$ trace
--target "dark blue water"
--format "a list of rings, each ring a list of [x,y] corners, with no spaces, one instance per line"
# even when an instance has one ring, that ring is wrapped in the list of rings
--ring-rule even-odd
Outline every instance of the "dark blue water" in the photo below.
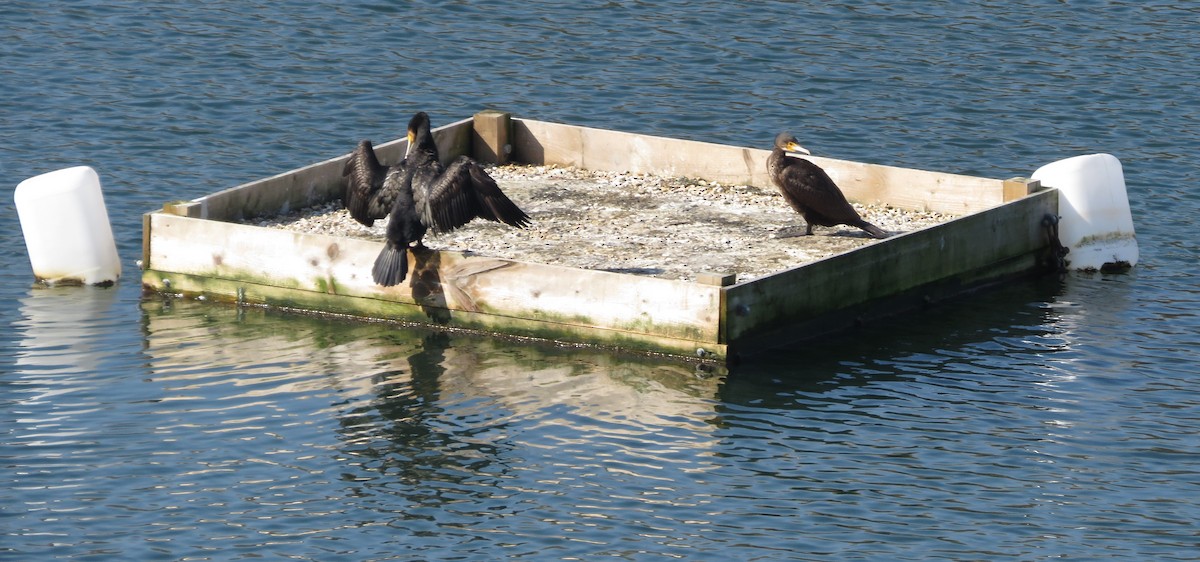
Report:
[[[0,559],[72,559],[660,559],[1194,559],[1200,550],[1200,345],[1198,247],[1191,222],[1200,210],[1196,156],[1200,148],[1200,11],[1189,2],[527,2],[203,2],[9,2],[0,5],[0,176],[11,188],[32,175],[83,163],[99,170],[126,275],[115,288],[35,288],[10,195],[0,199],[0,319]],[[780,129],[792,129],[813,152],[833,157],[995,177],[1026,176],[1042,164],[1083,153],[1110,152],[1123,161],[1143,261],[1130,273],[1014,283],[982,298],[864,329],[853,336],[771,354],[723,377],[687,365],[617,354],[142,296],[137,273],[142,214],[170,200],[191,198],[345,153],[361,138],[395,139],[411,112],[425,109],[439,125],[489,107],[547,120],[764,148]]]

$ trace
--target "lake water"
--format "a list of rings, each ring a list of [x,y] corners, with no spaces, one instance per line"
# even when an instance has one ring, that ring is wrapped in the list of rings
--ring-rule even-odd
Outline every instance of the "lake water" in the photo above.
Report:
[[[0,5],[0,176],[10,187],[43,172],[86,163],[99,171],[124,268],[123,280],[111,288],[35,288],[11,196],[0,199],[0,316],[0,559],[632,559],[1194,559],[1200,551],[1200,333],[1197,235],[1200,134],[1200,9],[1184,1],[858,2],[272,2],[15,2]],[[1122,160],[1143,260],[1131,273],[1028,281],[842,337],[776,352],[719,377],[670,361],[141,295],[137,266],[145,211],[346,153],[362,138],[393,140],[414,111],[428,111],[438,126],[490,107],[537,119],[765,148],[780,129],[791,129],[813,153],[832,157],[1001,178],[1028,175],[1041,164],[1080,154],[1108,151]]]

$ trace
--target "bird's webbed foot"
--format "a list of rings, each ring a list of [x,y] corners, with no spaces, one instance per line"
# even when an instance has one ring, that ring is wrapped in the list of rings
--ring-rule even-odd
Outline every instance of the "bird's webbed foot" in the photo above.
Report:
[[[810,233],[804,231],[798,226],[791,227],[785,227],[776,232],[774,237],[777,239],[783,239],[806,236]]]

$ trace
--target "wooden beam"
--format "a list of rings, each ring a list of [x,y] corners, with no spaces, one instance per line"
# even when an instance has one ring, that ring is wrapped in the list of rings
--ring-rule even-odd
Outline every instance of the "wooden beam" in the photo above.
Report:
[[[199,210],[199,205],[193,201],[171,201],[163,204],[162,210],[163,212],[179,216],[198,216]]]
[[[732,285],[736,283],[737,275],[733,273],[701,272],[697,274],[697,282],[701,284],[710,285],[721,287]]]
[[[237,280],[148,269],[142,275],[143,285],[149,290],[194,296],[202,295],[212,301],[259,305],[329,314],[338,314],[370,319],[430,326],[443,326],[484,334],[500,334],[562,343],[604,346],[633,351],[673,355],[711,361],[722,361],[725,357],[727,346],[712,342],[700,342],[690,339],[601,328],[580,324],[558,323],[535,319],[462,311],[451,311],[404,302],[352,296],[332,297],[323,293],[288,287]]]
[[[369,271],[382,246],[381,242],[294,232],[156,213],[151,215],[150,261],[158,271],[318,293],[325,307],[336,308],[341,297],[363,298],[406,305],[455,324],[460,313],[495,317],[488,321],[499,326],[515,318],[562,326],[568,325],[716,344],[718,339],[720,288],[681,281],[513,261],[449,251],[414,251],[410,256],[410,278],[400,286],[387,288],[375,284]]]
[[[1041,223],[1044,216],[1057,211],[1057,193],[1051,189],[990,210],[903,235],[768,276],[726,288],[727,314],[723,341],[730,344],[751,343],[758,336],[788,329],[797,340],[814,334],[797,332],[797,325],[820,331],[829,327],[806,324],[809,320],[825,317],[832,313],[933,283],[951,283],[961,288],[971,287],[998,277],[1032,269],[1036,264],[1036,253],[1047,245]],[[855,318],[842,318],[851,323]]]
[[[142,271],[151,267],[150,256],[151,241],[150,237],[151,229],[151,217],[152,213],[143,213],[142,218],[142,246],[141,267]]]
[[[1039,180],[1033,180],[1026,178],[1017,177],[1003,181],[1003,196],[1004,202],[1009,202],[1026,196],[1036,192],[1042,188]]]
[[[438,386],[447,393],[496,397],[513,396],[517,400],[507,404],[528,412],[561,402],[561,388],[585,389],[601,399],[587,402],[586,407],[603,416],[623,415],[652,417],[670,414],[682,417],[713,406],[712,398],[727,371],[714,365],[704,370],[716,376],[696,377],[697,367],[674,358],[632,357],[602,349],[574,346],[522,345],[518,354],[504,339],[453,334],[443,338],[393,338],[381,333],[389,328],[378,323],[334,322],[304,315],[291,315],[288,332],[280,332],[277,316],[261,308],[210,306],[206,312],[216,319],[206,334],[208,346],[179,346],[179,316],[157,314],[162,305],[160,299],[148,299],[142,302],[146,356],[183,364],[202,365],[212,361],[213,349],[220,349],[222,360],[237,364],[261,363],[263,349],[289,348],[289,357],[329,365],[329,376],[337,387],[366,397],[378,390],[371,378],[360,376],[362,366],[384,361],[397,366],[389,376],[392,383],[423,377],[437,377]],[[304,391],[303,382],[278,381],[278,391]],[[629,378],[634,363],[640,375]],[[443,360],[428,361],[432,353]],[[508,392],[520,388],[520,396]],[[647,401],[656,407],[645,408]]]
[[[328,201],[340,199],[345,185],[342,172],[349,153],[335,158],[221,191],[186,204],[188,216],[224,221],[239,221],[260,216],[276,216]],[[433,135],[438,145],[441,161],[447,162],[463,154],[471,154],[472,120],[465,119],[434,129]],[[374,146],[381,163],[392,165],[402,160],[407,149],[407,138],[401,138]]]
[[[511,115],[500,111],[488,110],[476,114],[473,119],[473,126],[474,132],[472,153],[475,159],[485,163],[504,164],[508,162],[511,146],[510,141]]]
[[[513,118],[513,160],[533,164],[545,164],[611,171],[624,171],[703,179],[725,183],[773,187],[765,169],[769,150],[746,148]],[[928,211],[959,215],[977,212],[1003,203],[1003,184],[1001,180],[815,157],[805,157],[825,169],[850,200],[866,203],[880,203],[907,210]]]

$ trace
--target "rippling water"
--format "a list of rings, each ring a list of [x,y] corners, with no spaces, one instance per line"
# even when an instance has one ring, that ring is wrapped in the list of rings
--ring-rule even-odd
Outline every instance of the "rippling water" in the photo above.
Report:
[[[1200,405],[1196,217],[1200,105],[1195,93],[1200,14],[1190,3],[1172,1],[765,3],[693,2],[277,3],[16,2],[0,7],[0,172],[10,185],[52,169],[87,163],[100,172],[126,276],[115,288],[34,288],[11,197],[0,214],[0,320],[0,559],[357,559],[819,559],[1191,559],[1200,546]],[[1127,275],[1082,275],[1028,282],[803,348],[780,350],[722,377],[668,360],[141,296],[135,263],[141,249],[141,214],[169,200],[190,198],[347,152],[359,138],[394,139],[412,111],[427,110],[439,125],[489,107],[539,119],[760,147],[786,127],[824,156],[997,177],[1022,176],[1052,160],[1089,152],[1113,152],[1124,164],[1143,261]]]

